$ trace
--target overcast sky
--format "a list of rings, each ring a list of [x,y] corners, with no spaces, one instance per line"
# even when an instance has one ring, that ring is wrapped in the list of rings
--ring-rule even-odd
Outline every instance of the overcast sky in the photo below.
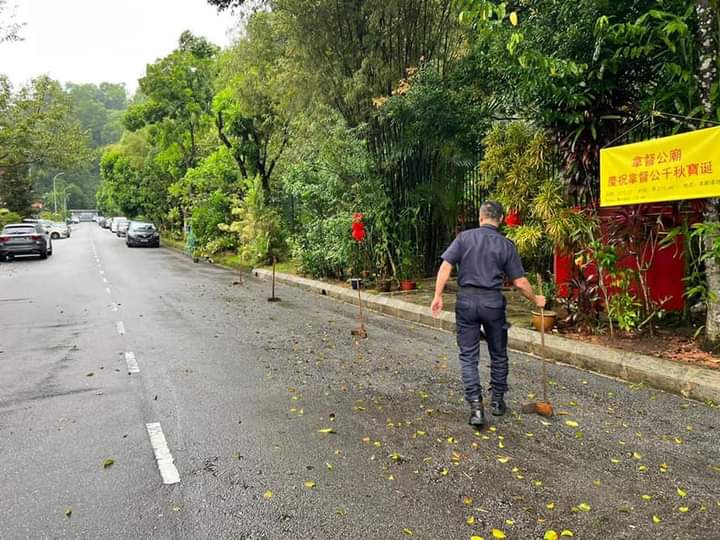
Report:
[[[10,5],[16,4],[17,21],[28,23],[21,31],[24,42],[0,44],[0,72],[8,75],[15,86],[37,75],[46,74],[62,82],[124,82],[130,91],[134,91],[146,65],[167,54],[176,47],[180,34],[187,29],[223,47],[229,43],[228,31],[233,27],[235,18],[228,13],[219,14],[203,0],[9,0]]]

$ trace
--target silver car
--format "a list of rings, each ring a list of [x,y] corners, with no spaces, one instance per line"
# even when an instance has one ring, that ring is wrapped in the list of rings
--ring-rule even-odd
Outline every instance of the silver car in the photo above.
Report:
[[[41,259],[45,259],[52,254],[52,241],[50,236],[43,226],[39,223],[21,223],[19,224],[9,224],[5,226],[0,234],[0,260],[7,260],[18,255],[39,255]]]
[[[118,222],[117,227],[117,231],[116,233],[118,237],[122,237],[126,236],[129,226],[130,222],[127,220],[122,220]]]

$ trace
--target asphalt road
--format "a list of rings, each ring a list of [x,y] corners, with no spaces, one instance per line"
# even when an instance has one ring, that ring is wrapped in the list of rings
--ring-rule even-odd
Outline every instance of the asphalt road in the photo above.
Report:
[[[122,241],[93,224],[81,224],[70,239],[56,242],[53,258],[0,263],[0,538],[394,539],[399,538],[448,539],[492,538],[543,539],[547,530],[570,531],[579,539],[717,539],[720,514],[720,408],[561,366],[551,366],[551,397],[561,415],[549,420],[516,414],[519,402],[538,390],[539,361],[519,355],[511,356],[511,413],[477,435],[467,426],[453,336],[377,315],[370,315],[368,341],[358,344],[349,335],[357,320],[353,307],[295,289],[279,287],[280,303],[269,304],[267,284],[161,249],[127,249]],[[159,422],[179,475],[180,483],[164,484],[146,425]],[[139,372],[130,372],[127,354],[133,353]],[[483,380],[489,378],[483,353]]]

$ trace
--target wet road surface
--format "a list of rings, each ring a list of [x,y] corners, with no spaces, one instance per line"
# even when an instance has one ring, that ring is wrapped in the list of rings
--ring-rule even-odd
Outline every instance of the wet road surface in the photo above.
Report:
[[[368,325],[370,339],[358,345],[349,334],[356,324],[355,308],[296,289],[279,287],[280,303],[268,303],[268,284],[161,249],[128,249],[120,239],[92,224],[80,224],[70,239],[56,242],[54,256],[45,261],[28,259],[0,265],[0,538],[71,538],[396,539],[543,538],[549,529],[583,539],[716,538],[720,512],[720,409],[560,365],[551,366],[551,398],[561,415],[549,420],[516,414],[520,402],[539,391],[540,362],[519,354],[511,355],[509,414],[478,434],[465,425],[467,414],[459,381],[454,336],[373,314]],[[488,380],[487,355],[483,352],[483,380]]]

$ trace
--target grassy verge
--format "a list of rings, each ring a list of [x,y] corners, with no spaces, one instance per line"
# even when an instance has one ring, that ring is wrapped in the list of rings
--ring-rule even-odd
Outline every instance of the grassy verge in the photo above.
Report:
[[[279,272],[291,274],[298,275],[298,267],[296,262],[292,260],[280,262],[276,263],[276,271]],[[272,265],[265,265],[259,267],[270,270],[272,269]]]
[[[161,245],[165,247],[169,247],[180,251],[184,251],[185,247],[185,242],[182,240],[176,240],[167,236],[161,236]]]

